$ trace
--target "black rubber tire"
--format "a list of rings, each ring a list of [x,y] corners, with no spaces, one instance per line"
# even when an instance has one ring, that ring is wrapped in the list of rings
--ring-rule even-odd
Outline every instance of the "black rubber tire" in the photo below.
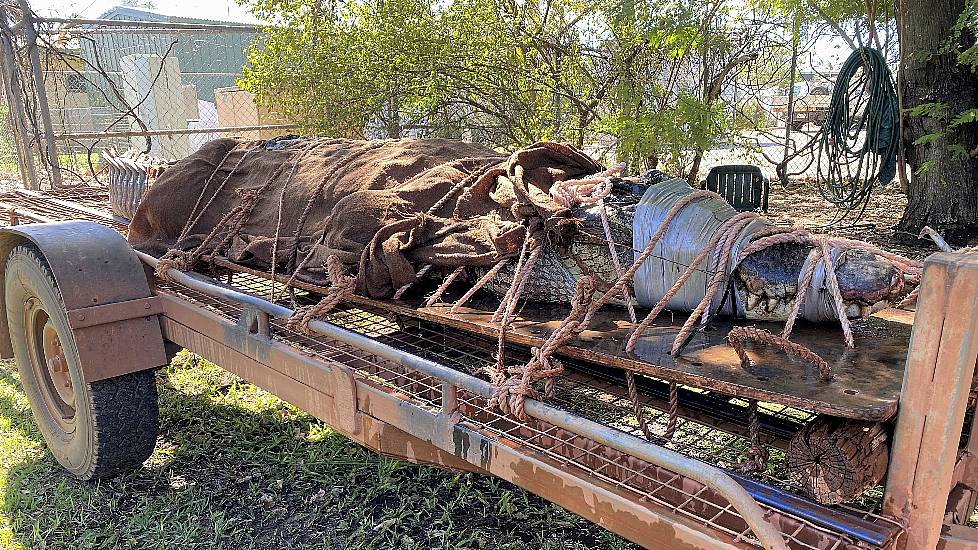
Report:
[[[158,397],[154,371],[148,370],[90,383],[84,381],[76,346],[57,284],[42,254],[33,245],[22,245],[13,249],[7,258],[5,284],[6,311],[12,344],[23,388],[31,405],[35,420],[52,454],[66,470],[83,480],[107,477],[138,468],[153,452],[159,430]],[[38,346],[36,332],[29,336],[27,326],[37,324],[36,317],[43,314],[48,333],[56,333],[63,355],[64,377],[71,381],[62,385],[69,397],[52,402],[51,375],[38,366]],[[51,408],[56,406],[63,406],[59,415]],[[63,405],[71,396],[74,403]]]

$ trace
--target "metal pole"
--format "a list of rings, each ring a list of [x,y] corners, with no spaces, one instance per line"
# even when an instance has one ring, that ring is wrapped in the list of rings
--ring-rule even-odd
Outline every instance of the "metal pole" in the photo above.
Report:
[[[51,169],[51,183],[54,188],[60,188],[62,184],[62,177],[60,163],[51,120],[48,100],[44,85],[44,80],[37,43],[37,31],[33,14],[27,0],[18,0],[23,13],[23,20],[36,94],[44,132],[48,159]]]
[[[786,113],[784,148],[782,164],[779,171],[778,176],[781,181],[782,185],[788,185],[788,180],[787,164],[790,153],[791,133],[795,110],[794,108],[795,94],[794,90],[797,67],[797,62],[799,43],[799,35],[800,29],[798,23],[798,16],[796,12],[793,17],[792,32],[792,57],[790,67],[788,102]]]
[[[40,189],[30,145],[31,140],[24,135],[26,115],[18,84],[19,78],[17,61],[13,51],[13,31],[7,27],[6,19],[0,15],[0,29],[3,35],[0,39],[0,46],[3,58],[3,85],[7,94],[10,122],[18,154],[18,163],[21,174],[23,185],[30,189],[35,190]]]
[[[23,148],[17,128],[18,124],[18,117],[17,110],[14,106],[14,94],[7,71],[0,71],[0,84],[2,84],[7,105],[7,120],[14,143],[18,161],[17,163],[23,185],[28,185],[28,173],[25,165]],[[7,62],[7,56],[6,37],[2,37],[2,47],[4,56],[4,65],[10,66]]]
[[[36,17],[33,21],[74,25],[81,26],[97,26],[108,27],[166,29],[173,30],[225,32],[229,31],[248,32],[258,32],[263,28],[259,25],[245,24],[202,24],[128,20],[71,18],[45,17]],[[27,0],[21,0],[22,6]],[[92,29],[85,29],[86,33]]]
[[[160,130],[101,132],[68,132],[56,134],[54,139],[107,139],[140,136],[163,136],[220,133],[228,133],[267,130],[294,129],[300,128],[298,124],[269,124],[267,125],[231,126],[225,127],[165,129]]]

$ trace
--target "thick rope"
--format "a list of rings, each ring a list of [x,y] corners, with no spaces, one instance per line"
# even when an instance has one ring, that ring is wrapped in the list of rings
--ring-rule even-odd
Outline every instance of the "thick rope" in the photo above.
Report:
[[[684,207],[696,200],[706,197],[719,198],[717,194],[703,190],[696,190],[679,199],[668,212],[662,224],[633,263],[598,300],[592,302],[594,280],[588,276],[579,278],[571,313],[550,336],[541,348],[533,348],[534,357],[520,372],[532,372],[537,375],[542,372],[551,373],[551,379],[562,371],[562,367],[556,368],[557,361],[551,361],[550,356],[558,349],[575,338],[588,327],[595,312],[613,297],[619,295],[639,268],[652,253],[656,245],[665,233],[669,223]],[[514,295],[518,296],[524,282],[523,274],[527,271],[523,266],[530,239],[529,235],[524,243],[517,266],[515,278],[494,316],[494,322],[499,315],[500,329],[496,363],[486,368],[496,391],[492,403],[496,404],[505,412],[515,410],[522,414],[522,402],[532,389],[524,384],[517,384],[511,375],[508,379],[504,363],[505,334],[510,313],[515,305]],[[589,289],[586,299],[577,297],[583,292]],[[542,246],[533,246],[534,252],[539,252]],[[579,320],[576,315],[583,316]]]
[[[522,420],[526,420],[524,405],[526,397],[537,398],[540,394],[531,385],[542,380],[546,383],[545,394],[552,394],[554,378],[563,372],[563,364],[552,357],[557,350],[577,336],[579,324],[593,297],[596,283],[592,277],[586,276],[578,280],[570,312],[542,347],[531,349],[532,359],[523,367],[511,367],[507,376],[498,384],[490,401],[490,407],[498,406],[504,413],[510,413]]]
[[[610,254],[617,277],[621,277],[622,273],[622,267],[614,238],[607,215],[607,210],[603,201],[599,201],[598,205],[600,218],[609,248]],[[637,317],[634,306],[632,302],[629,286],[626,284],[622,289],[621,295],[633,324],[637,322]]]
[[[387,141],[377,141],[359,150],[353,152],[338,161],[332,171],[325,173],[304,206],[303,210],[297,220],[296,226],[292,236],[292,244],[286,262],[287,269],[291,267],[297,257],[300,237],[307,218],[314,206],[315,202],[321,198],[328,182],[332,180],[339,180],[341,176],[341,170],[345,170],[350,164],[363,154],[383,146]],[[293,282],[296,275],[301,269],[297,266],[292,272],[288,285]],[[308,260],[315,251],[316,246],[311,248],[304,261]]]
[[[716,193],[704,190],[695,190],[679,199],[670,209],[657,230],[652,236],[642,251],[630,267],[618,277],[615,283],[596,300],[592,303],[580,325],[580,331],[584,330],[589,326],[594,314],[612,298],[620,294],[623,288],[632,281],[634,275],[637,271],[652,254],[656,246],[666,232],[671,221],[689,204],[699,199],[707,197],[721,199]]]
[[[533,244],[526,244],[532,249],[522,269],[515,275],[509,290],[506,296],[494,315],[493,321],[500,324],[497,351],[497,361],[495,366],[496,372],[504,373],[506,332],[514,314],[516,306],[521,296],[526,282],[534,267],[543,249],[542,243],[528,236],[525,244],[532,240]],[[496,378],[502,382],[504,375],[499,373]],[[496,315],[500,316],[497,322]]]
[[[895,307],[899,309],[905,309],[916,304],[920,291],[920,278],[918,277],[917,281],[918,286],[915,288],[902,300]],[[960,248],[954,251],[955,253],[966,254],[970,254],[978,251],[978,246],[972,246],[970,247],[966,247]],[[922,276],[922,268],[920,274]]]
[[[542,235],[528,235],[524,240],[522,249],[510,287],[494,313],[492,321],[506,325],[509,321],[525,286],[543,249]]]
[[[670,382],[669,387],[669,405],[667,425],[664,436],[667,440],[671,440],[673,438],[676,431],[678,418],[678,385],[674,382]]]
[[[185,251],[177,249],[170,249],[159,259],[156,268],[156,276],[166,281],[171,281],[168,271],[173,268],[179,271],[188,271],[198,262],[213,241],[222,233],[239,224],[242,213],[255,199],[253,193],[244,193],[238,205],[227,212],[205,237],[198,246],[189,251]]]
[[[550,189],[550,195],[553,200],[565,208],[572,208],[577,206],[598,204],[612,192],[612,178],[623,171],[626,165],[622,163],[611,168],[585,178],[573,179],[556,182]]]
[[[781,337],[787,340],[790,336],[795,322],[799,314],[813,276],[820,261],[822,252],[820,248],[811,248],[807,262],[807,267],[799,276],[795,299],[792,309],[786,321]]]
[[[905,298],[898,303],[895,307],[899,309],[904,309],[908,308],[913,305],[915,305],[919,296],[920,287],[918,287],[913,289]]]
[[[748,439],[751,445],[747,451],[746,460],[737,467],[738,472],[750,474],[765,471],[768,466],[769,454],[768,449],[760,442],[760,424],[758,410],[758,402],[750,399],[748,407]]]
[[[754,219],[755,215],[749,212],[742,212],[726,221],[714,235],[711,240],[694,259],[673,285],[654,306],[650,312],[632,332],[626,346],[626,351],[632,352],[641,335],[697,270],[699,266],[708,255],[719,246],[721,239],[727,237],[730,230],[736,227],[742,227],[741,222],[748,222]]]
[[[766,330],[747,326],[739,326],[731,329],[727,336],[728,343],[736,352],[744,369],[748,369],[752,363],[744,347],[744,341],[751,341],[766,344],[777,348],[789,355],[805,360],[817,368],[823,380],[832,380],[833,374],[830,365],[822,358],[804,346],[787,340]]]
[[[650,440],[654,439],[654,435],[651,431],[646,418],[644,408],[640,402],[638,390],[634,372],[626,369],[625,374],[628,396],[633,409],[633,413],[636,419],[639,428],[645,437]]]
[[[443,207],[454,197],[460,192],[477,181],[494,167],[499,164],[499,160],[492,160],[477,168],[468,176],[457,183],[441,198],[428,209],[427,214],[432,216]],[[454,164],[456,165],[460,162],[457,160],[445,164],[450,165]]]
[[[482,277],[458,300],[453,304],[449,312],[456,315],[458,308],[462,307],[471,297],[494,277],[495,277],[508,262],[508,258],[500,261]]]
[[[822,261],[825,268],[825,277],[830,289],[839,319],[844,335],[847,347],[854,348],[854,340],[849,320],[845,310],[845,306],[837,280],[834,263],[831,256],[831,247],[826,239],[819,239],[818,243],[821,250]]]
[[[323,298],[316,305],[297,308],[293,314],[287,321],[287,329],[307,334],[311,333],[309,325],[312,321],[330,311],[341,302],[353,295],[356,287],[356,277],[345,274],[343,264],[335,254],[327,257],[326,266],[331,285],[327,290]]]
[[[438,302],[442,295],[459,276],[465,272],[465,266],[459,266],[448,275],[428,300],[426,301],[425,306],[430,307],[434,305]]]
[[[640,401],[634,372],[626,368],[625,373],[628,395],[638,426],[647,439],[651,440],[654,438],[647,421],[644,408]],[[622,276],[622,268],[615,242],[607,215],[607,210],[602,198],[597,201],[600,217],[617,277]],[[627,284],[622,290],[621,296],[626,305],[630,319],[633,324],[637,322],[637,317],[628,286]]]
[[[276,226],[272,247],[271,262],[271,288],[270,295],[272,301],[276,301],[278,297],[276,290],[276,272],[278,261],[278,247],[281,234],[282,220],[282,216],[284,208],[284,201],[289,185],[293,180],[301,161],[308,156],[317,148],[318,144],[314,142],[306,147],[293,163],[290,171],[282,187],[277,205]]]
[[[246,150],[222,182],[216,189],[199,213],[197,211],[205,193],[213,179],[224,165],[226,161],[235,150],[233,147],[222,159],[215,168],[205,182],[200,193],[176,242],[181,241],[187,237],[191,229],[200,219],[203,214],[209,207],[230,180],[232,176],[251,153],[257,150],[256,148]],[[197,216],[193,217],[196,212]]]
[[[718,266],[726,266],[728,262],[734,240],[743,228],[752,221],[749,217],[730,226],[723,234],[720,245],[722,252],[715,271],[708,285],[704,297],[691,313],[675,338],[671,352],[673,355],[677,355],[682,345],[695,329],[695,325],[710,305],[712,299],[728,276],[725,268],[721,268]]]
[[[264,182],[258,189],[238,190],[240,198],[238,204],[224,215],[203,240],[191,251],[171,249],[160,258],[156,270],[156,275],[165,281],[170,279],[167,273],[170,269],[186,271],[192,268],[209,249],[212,253],[212,257],[229,244],[247,221],[264,192],[281,174],[287,163],[282,163]],[[221,184],[215,189],[214,193],[195,218],[189,218],[182,231],[178,241],[186,238],[190,230],[198,221],[246,158],[256,149],[247,149]],[[210,182],[230,155],[230,151],[218,165],[205,183],[191,214],[196,210]],[[302,149],[292,164],[289,181],[294,174],[300,160],[313,149],[312,145]],[[220,243],[211,249],[211,245],[221,232],[225,234]]]

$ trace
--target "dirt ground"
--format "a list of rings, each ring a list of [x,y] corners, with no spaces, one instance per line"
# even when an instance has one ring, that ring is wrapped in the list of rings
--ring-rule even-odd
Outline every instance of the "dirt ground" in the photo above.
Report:
[[[888,250],[916,259],[922,259],[939,249],[928,239],[919,239],[914,235],[895,229],[906,206],[906,197],[896,183],[874,190],[861,220],[852,215],[834,224],[838,210],[834,205],[820,196],[813,183],[800,183],[786,188],[775,182],[771,186],[768,216],[777,223],[801,225],[813,230],[843,237],[865,240]]]

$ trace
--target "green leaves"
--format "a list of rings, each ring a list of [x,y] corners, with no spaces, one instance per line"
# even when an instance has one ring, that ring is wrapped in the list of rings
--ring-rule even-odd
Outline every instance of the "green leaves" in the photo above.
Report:
[[[905,110],[910,116],[927,117],[945,121],[949,112],[949,107],[947,104],[938,102],[933,102],[929,103],[923,103]]]
[[[250,0],[255,14],[275,23],[251,54],[240,85],[254,92],[260,103],[304,125],[307,132],[354,137],[444,137],[474,140],[507,150],[542,138],[582,145],[602,142],[621,159],[631,158],[653,166],[659,158],[678,167],[692,151],[710,148],[731,132],[735,110],[724,98],[733,82],[770,82],[768,72],[785,71],[787,52],[775,26],[765,30],[742,22],[747,5],[736,12],[722,0],[544,0],[538,3],[500,0],[353,0],[344,3],[319,0]],[[760,71],[745,78],[748,65]]]
[[[936,141],[943,138],[946,135],[942,132],[937,132],[933,133],[926,134],[920,137],[913,141],[913,145],[925,145]]]
[[[962,113],[957,116],[949,123],[949,127],[955,127],[969,123],[978,122],[978,108],[973,108]]]

